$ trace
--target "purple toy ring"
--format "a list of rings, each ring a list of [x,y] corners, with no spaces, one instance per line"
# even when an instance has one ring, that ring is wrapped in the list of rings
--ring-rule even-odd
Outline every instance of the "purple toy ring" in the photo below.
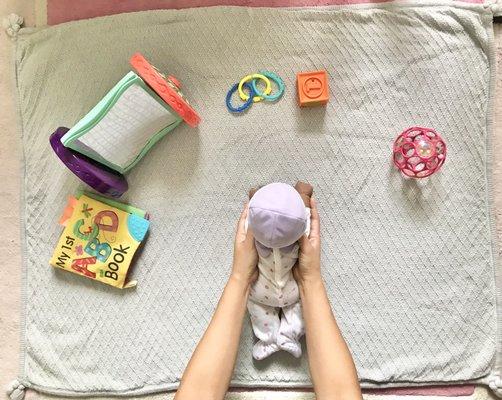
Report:
[[[84,182],[98,192],[114,197],[119,197],[128,190],[128,185],[124,176],[117,172],[75,151],[64,146],[61,142],[62,136],[70,130],[65,127],[59,127],[50,137],[50,143],[53,150],[70,171],[71,171]]]

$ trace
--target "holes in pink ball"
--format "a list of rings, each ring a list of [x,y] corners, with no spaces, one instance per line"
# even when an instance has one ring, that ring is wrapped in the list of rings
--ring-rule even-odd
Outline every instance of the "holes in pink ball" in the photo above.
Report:
[[[398,137],[396,141],[394,146],[396,147],[394,148],[398,148],[401,147],[403,143],[405,138],[403,136],[399,136],[401,137]]]
[[[428,169],[434,169],[438,166],[439,162],[438,156],[433,158],[427,161],[426,165]]]
[[[413,169],[414,169],[417,164],[421,162],[421,161],[420,157],[416,156],[413,156],[407,160],[409,168],[410,166],[412,170]]]
[[[411,177],[415,177],[415,173],[412,171],[408,169],[403,169],[402,172],[403,173],[407,176]]]
[[[419,172],[418,172],[416,176],[420,178],[422,178],[426,177],[430,175],[435,171],[431,170],[424,170]]]
[[[394,153],[394,162],[400,166],[404,165],[405,163],[405,159],[402,153],[398,151]]]
[[[429,131],[425,134],[429,137],[432,138],[436,137],[436,134],[434,132],[430,131]]]
[[[415,153],[415,148],[413,144],[411,143],[405,143],[402,148],[402,152],[404,156],[409,157],[413,156]]]
[[[422,171],[425,167],[425,163],[421,162],[416,165],[415,164],[414,171],[417,172]]]
[[[445,150],[445,146],[443,142],[442,141],[438,141],[436,144],[436,152],[439,154],[444,154]]]
[[[408,131],[407,136],[413,139],[416,136],[422,133],[421,130],[415,130],[413,131],[409,132]]]

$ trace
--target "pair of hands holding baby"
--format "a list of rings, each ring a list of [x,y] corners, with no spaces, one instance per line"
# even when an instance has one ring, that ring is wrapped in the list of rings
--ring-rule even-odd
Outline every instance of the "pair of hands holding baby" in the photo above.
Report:
[[[298,261],[293,271],[294,276],[299,286],[307,282],[316,281],[321,280],[320,261],[320,224],[316,201],[312,197],[310,201],[311,217],[310,234],[302,236],[299,241],[300,248]],[[245,223],[248,212],[247,204],[240,217],[235,238],[234,251],[234,257],[231,278],[236,280],[249,287],[258,277],[258,255],[255,247],[253,234],[250,228],[246,232]]]
[[[182,378],[180,387],[175,397],[176,400],[189,400],[197,398],[223,398],[229,386],[236,361],[250,287],[258,277],[258,256],[252,230],[245,227],[249,209],[247,204],[239,220],[235,239],[234,256],[232,271],[209,326],[194,352]],[[309,236],[303,235],[299,241],[300,248],[297,263],[293,270],[294,277],[299,287],[306,337],[310,373],[316,397],[320,400],[337,398],[351,400],[362,400],[356,369],[350,352],[339,329],[321,278],[320,263],[320,223],[316,202],[310,198],[311,218]],[[225,346],[221,346],[221,337],[225,337]]]

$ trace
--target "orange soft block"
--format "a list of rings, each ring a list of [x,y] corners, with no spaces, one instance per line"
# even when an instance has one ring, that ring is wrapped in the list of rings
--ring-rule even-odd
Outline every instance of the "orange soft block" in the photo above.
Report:
[[[323,105],[327,103],[329,99],[329,92],[327,75],[326,71],[320,71],[302,72],[297,74],[297,86],[299,103],[301,107]]]

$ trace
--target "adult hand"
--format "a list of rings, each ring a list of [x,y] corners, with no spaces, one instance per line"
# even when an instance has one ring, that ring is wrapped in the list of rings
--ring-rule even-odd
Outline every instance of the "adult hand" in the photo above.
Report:
[[[299,239],[300,249],[297,265],[293,272],[295,278],[300,285],[307,282],[321,280],[320,259],[321,252],[320,239],[320,221],[316,203],[313,197],[310,199],[311,215],[310,233],[308,237],[304,235]]]
[[[341,333],[331,308],[329,299],[321,277],[320,264],[320,227],[318,210],[315,201],[311,198],[311,227],[310,234],[301,238],[298,264],[294,272],[299,285],[302,314],[305,324],[305,333],[310,374],[314,389],[316,399],[320,400],[329,399],[362,400],[357,373],[350,351]]]
[[[248,205],[246,205],[242,213],[238,222],[236,236],[235,235],[234,254],[232,272],[231,276],[244,284],[249,285],[257,279],[258,275],[257,263],[258,261],[258,255],[255,246],[254,237],[249,226],[246,233],[245,224],[248,212]]]
[[[241,215],[238,225],[235,239],[234,260],[231,276],[224,289],[213,316],[206,331],[195,350],[181,380],[180,386],[175,396],[175,400],[212,399],[223,399],[228,389],[234,369],[245,315],[250,285],[257,276],[257,254],[252,233],[245,231],[245,224],[247,213],[247,206]],[[225,341],[224,349],[220,346],[223,336]]]

